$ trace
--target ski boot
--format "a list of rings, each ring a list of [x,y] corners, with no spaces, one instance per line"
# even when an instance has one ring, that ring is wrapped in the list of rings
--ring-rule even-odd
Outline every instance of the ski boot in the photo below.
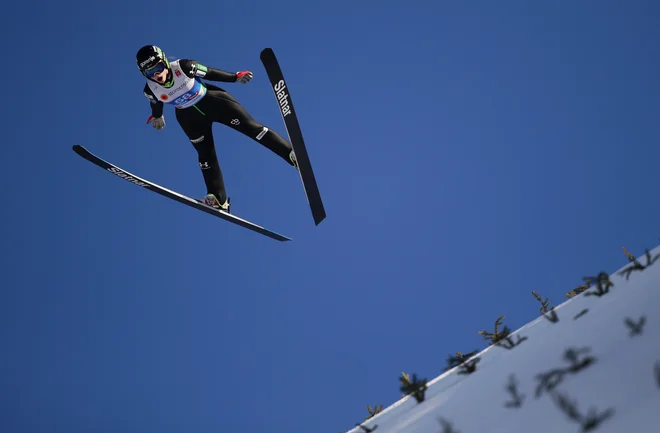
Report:
[[[229,214],[230,212],[230,200],[228,196],[225,203],[221,205],[218,200],[214,194],[207,194],[203,199],[199,201],[209,206]]]
[[[295,153],[292,149],[289,155],[289,157],[295,169],[299,171],[299,170]]]

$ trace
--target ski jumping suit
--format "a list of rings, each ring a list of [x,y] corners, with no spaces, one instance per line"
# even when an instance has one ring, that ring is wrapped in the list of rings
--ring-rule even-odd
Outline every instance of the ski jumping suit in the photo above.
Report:
[[[295,167],[290,157],[292,147],[290,143],[277,133],[258,122],[225,90],[211,84],[203,82],[198,78],[214,81],[232,83],[237,81],[237,74],[207,67],[197,61],[186,59],[180,59],[169,63],[175,83],[167,89],[154,81],[148,80],[144,88],[144,95],[149,99],[153,118],[162,117],[164,102],[175,106],[176,119],[198,153],[198,162],[209,194],[215,194],[221,205],[227,198],[222,172],[219,165],[213,138],[212,127],[214,122],[223,124],[255,140]]]

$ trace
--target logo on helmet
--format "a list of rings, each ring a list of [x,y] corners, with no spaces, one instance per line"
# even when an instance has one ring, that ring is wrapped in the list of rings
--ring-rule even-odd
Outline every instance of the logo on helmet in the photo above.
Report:
[[[154,56],[150,56],[147,60],[144,61],[139,64],[140,68],[144,67],[144,66],[153,61],[156,59]]]

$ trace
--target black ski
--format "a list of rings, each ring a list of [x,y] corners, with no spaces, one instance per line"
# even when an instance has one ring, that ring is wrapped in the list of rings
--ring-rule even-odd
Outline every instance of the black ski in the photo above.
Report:
[[[286,129],[296,157],[304,190],[316,225],[325,219],[326,214],[311,163],[303,138],[297,115],[292,102],[290,92],[275,54],[271,48],[266,48],[261,51],[260,58],[265,68],[275,95]]]
[[[158,185],[130,173],[96,156],[80,145],[74,145],[73,149],[78,155],[113,174],[131,183],[142,187],[183,204],[190,206],[199,210],[233,223],[276,240],[281,241],[289,241],[291,239],[257,225],[231,214],[216,209],[206,205],[204,203]]]

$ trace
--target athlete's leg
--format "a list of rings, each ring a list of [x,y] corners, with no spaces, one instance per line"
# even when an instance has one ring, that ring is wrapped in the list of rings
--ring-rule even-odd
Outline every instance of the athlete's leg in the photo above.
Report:
[[[205,112],[209,118],[216,122],[221,123],[232,128],[253,139],[279,156],[289,164],[295,166],[291,158],[292,148],[291,144],[279,134],[275,131],[256,121],[244,107],[227,92],[222,90],[210,90],[205,99]]]
[[[222,172],[219,165],[215,147],[212,129],[212,122],[194,108],[190,108],[183,110],[175,110],[176,118],[182,129],[193,145],[198,155],[198,161],[207,190],[207,194],[214,194],[222,206],[227,201],[227,197]]]

